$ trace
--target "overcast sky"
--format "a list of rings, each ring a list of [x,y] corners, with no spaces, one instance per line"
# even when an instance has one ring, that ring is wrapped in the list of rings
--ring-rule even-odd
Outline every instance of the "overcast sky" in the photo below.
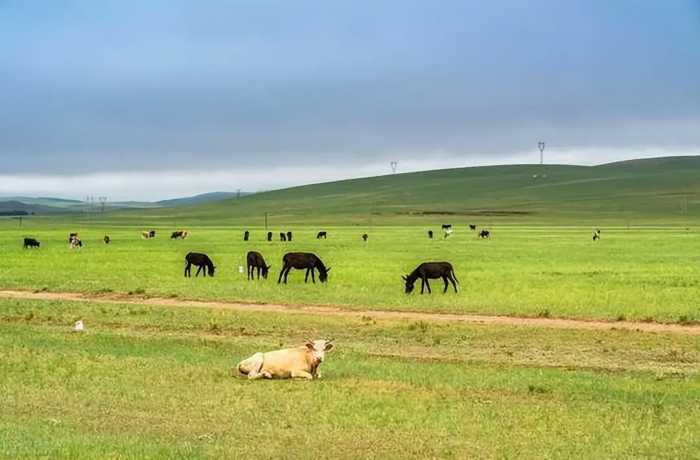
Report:
[[[591,164],[637,157],[700,153],[700,0],[541,0],[485,1],[338,0],[328,1],[278,0],[184,1],[172,0],[64,1],[0,0],[0,194],[56,195],[81,198],[87,194],[106,195],[113,199],[155,199],[218,190],[255,190],[389,172],[389,160],[398,160],[400,171],[457,166],[538,161],[537,140],[547,140],[547,162]]]

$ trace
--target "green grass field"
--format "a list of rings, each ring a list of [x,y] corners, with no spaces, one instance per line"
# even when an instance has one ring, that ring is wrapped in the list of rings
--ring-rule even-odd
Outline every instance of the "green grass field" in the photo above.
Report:
[[[700,429],[700,346],[697,337],[620,331],[578,331],[379,320],[371,318],[344,318],[120,305],[0,300],[0,457],[11,458],[289,458],[694,458],[700,448],[697,434]],[[317,381],[250,381],[232,376],[229,368],[255,351],[299,344],[305,336],[336,337],[337,348],[322,366],[323,378]],[[76,317],[86,321],[86,333],[69,332]]]
[[[295,188],[188,208],[121,211],[95,215],[35,216],[21,220],[0,219],[0,290],[46,291],[89,294],[89,301],[0,299],[0,457],[11,458],[449,458],[696,458],[700,449],[700,337],[669,326],[667,332],[612,329],[557,329],[528,325],[478,325],[431,319],[386,319],[376,311],[434,312],[589,320],[679,323],[696,329],[700,320],[700,222],[697,174],[700,158],[639,161],[595,167],[548,167],[545,180],[531,178],[543,170],[530,166],[472,168],[391,176]],[[230,375],[231,366],[254,352],[301,344],[306,337],[336,337],[337,348],[323,366],[324,379],[313,381],[250,381]],[[460,282],[460,292],[443,294],[440,280],[432,282],[433,295],[404,294],[401,276],[429,259],[452,261]],[[284,252],[314,251],[332,268],[328,284],[304,284],[302,272],[292,272],[288,286],[276,284]],[[329,305],[338,307],[338,316],[177,306],[186,299],[291,305]],[[184,255],[191,250],[209,253],[218,267],[215,278],[183,278]],[[270,280],[249,282],[240,270],[248,250],[259,250],[272,266]],[[467,229],[467,222],[491,229],[492,240],[480,240]],[[67,236],[77,230],[86,246],[78,251],[68,249]],[[21,248],[23,236],[38,237],[43,247],[34,251]],[[170,241],[171,230],[187,228],[193,233],[186,241]],[[439,228],[444,221],[455,224],[456,234],[444,241]],[[145,297],[169,298],[171,306],[145,306]],[[264,241],[263,218],[266,211],[275,242]],[[278,232],[293,230],[294,242],[280,243]],[[157,228],[157,239],[141,240],[141,230]],[[87,332],[70,333],[75,320],[84,319]],[[602,240],[594,243],[590,236],[594,227],[602,228]],[[328,241],[314,239],[320,228],[329,231]],[[245,228],[253,233],[250,242],[241,241]],[[114,240],[108,247],[101,242],[106,233]],[[426,230],[433,229],[437,239],[428,241]]]
[[[294,243],[265,242],[263,229],[252,229],[252,241],[242,242],[242,228],[191,227],[192,236],[184,241],[170,241],[168,229],[162,228],[155,240],[141,240],[139,228],[108,229],[82,226],[53,228],[47,227],[16,229],[5,226],[0,231],[0,245],[4,252],[4,266],[0,274],[1,288],[98,293],[130,293],[169,297],[292,304],[338,305],[348,308],[359,308],[597,319],[654,320],[664,322],[691,322],[700,320],[697,300],[700,296],[700,234],[697,229],[673,228],[603,228],[602,241],[592,242],[589,228],[495,226],[491,240],[480,240],[463,226],[448,240],[443,240],[436,225],[437,239],[429,241],[423,227],[376,227],[371,232],[367,245],[359,239],[364,229],[349,227],[329,227],[329,240],[315,240],[315,227],[286,227],[295,231]],[[432,281],[433,295],[404,294],[401,277],[423,261],[446,260],[453,263],[460,282],[460,292],[443,294],[441,280]],[[328,284],[304,285],[302,272],[292,272],[288,286],[276,284],[283,253],[298,250],[315,252],[332,268]],[[184,255],[192,250],[209,253],[218,268],[215,278],[183,278]],[[249,283],[239,267],[244,265],[247,250],[259,250],[272,266],[270,280]],[[66,240],[69,231],[79,231],[86,245],[81,251],[70,251]],[[22,235],[33,235],[42,241],[41,250],[22,250]],[[107,231],[114,241],[107,247],[100,240]]]

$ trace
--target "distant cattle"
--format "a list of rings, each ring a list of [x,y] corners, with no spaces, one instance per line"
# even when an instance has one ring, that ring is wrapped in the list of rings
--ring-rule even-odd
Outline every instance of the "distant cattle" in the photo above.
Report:
[[[441,228],[443,229],[441,230],[447,230],[452,228],[452,224],[442,224]]]
[[[273,235],[273,233],[272,232],[268,232],[267,235],[267,240],[268,242],[272,241]]]
[[[429,230],[428,233],[428,237],[429,239],[433,239],[433,237],[434,235],[432,230]]]
[[[309,273],[311,274],[312,282],[315,283],[315,270],[319,270],[319,280],[322,282],[326,282],[330,268],[325,266],[323,262],[315,254],[309,253],[286,253],[283,258],[283,265],[278,280],[278,285],[284,278],[284,283],[287,284],[287,277],[292,268],[299,269],[306,269],[305,279],[305,283],[308,282]]]
[[[288,231],[287,234],[287,241],[291,242],[293,237],[293,235],[291,231]]]
[[[150,231],[146,231],[142,232],[142,238],[146,239],[150,239],[155,238],[156,234],[156,231],[154,230],[148,230]]]
[[[241,374],[252,380],[262,378],[269,379],[304,378],[310,380],[321,378],[319,368],[325,357],[325,353],[333,349],[333,339],[328,340],[307,340],[304,345],[296,348],[285,349],[268,352],[258,352],[237,364],[236,370]]]
[[[68,242],[71,243],[71,241],[74,239],[72,238],[78,237],[78,233],[70,233],[69,235]]]
[[[280,232],[279,237],[280,235],[280,241],[287,241],[286,234],[284,232]]]
[[[485,230],[481,230],[478,234],[479,237],[483,239],[490,238],[490,231],[483,229]]]
[[[366,242],[368,241],[368,234],[363,234],[362,237],[363,241]]]
[[[469,228],[471,231],[475,231],[477,227],[476,225],[470,224],[469,223]]]
[[[449,285],[448,280],[452,285],[456,293],[457,289],[456,283],[458,282],[452,266],[449,262],[427,262],[419,265],[414,271],[407,275],[402,277],[405,283],[405,292],[408,294],[413,291],[416,279],[421,279],[421,294],[425,293],[423,288],[427,287],[429,294],[431,290],[428,280],[433,279],[442,278],[444,282],[444,287],[443,294],[447,291]]]
[[[247,229],[244,233],[244,241],[249,241],[250,233]]]
[[[189,236],[189,232],[185,230],[183,230],[173,231],[170,238],[173,239],[185,239]]]
[[[105,244],[110,244],[111,242],[111,238],[107,235],[105,235],[103,240]]]
[[[191,277],[191,266],[194,265],[198,267],[198,269],[195,276],[199,276],[200,272],[204,271],[203,272],[204,277],[209,276],[213,277],[215,272],[215,267],[213,263],[209,257],[206,254],[191,252],[186,255],[185,260],[186,263],[184,275],[186,277]]]
[[[81,239],[75,234],[71,239],[69,244],[69,248],[72,249],[77,249],[82,248],[83,245]]]
[[[23,247],[24,249],[33,248],[39,248],[41,243],[37,240],[33,238],[24,238]]]
[[[260,279],[261,273],[264,279],[267,279],[269,270],[272,266],[267,265],[262,255],[258,252],[254,251],[247,252],[247,268],[248,280],[254,279],[254,271],[257,271],[257,279]]]
[[[443,228],[443,238],[445,239],[452,235],[453,231],[453,228],[450,226],[451,227]]]
[[[327,239],[327,232],[325,231],[319,231],[317,234],[316,238],[319,239],[324,238],[322,239]]]

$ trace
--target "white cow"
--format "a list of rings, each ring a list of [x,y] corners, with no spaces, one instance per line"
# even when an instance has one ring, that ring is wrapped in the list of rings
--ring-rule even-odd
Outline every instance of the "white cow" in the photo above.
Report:
[[[256,353],[238,364],[237,369],[240,374],[247,375],[248,379],[254,379],[265,378],[269,379],[278,378],[305,378],[310,380],[322,377],[318,369],[324,360],[326,352],[332,350],[334,346],[332,340],[309,340],[302,346],[295,348],[285,349],[262,353]]]

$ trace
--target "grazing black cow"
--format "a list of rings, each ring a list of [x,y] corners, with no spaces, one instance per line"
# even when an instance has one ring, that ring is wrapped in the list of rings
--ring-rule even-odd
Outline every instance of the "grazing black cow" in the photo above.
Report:
[[[105,245],[106,244],[110,244],[111,240],[111,238],[107,235],[105,235],[103,240],[104,240]]]
[[[287,234],[287,241],[291,242],[292,240],[293,235],[291,231],[288,231]]]
[[[366,242],[368,241],[368,236],[367,234],[363,234],[362,237],[363,241]]]
[[[273,235],[273,233],[272,232],[268,232],[267,235],[267,240],[268,242],[272,241]]]
[[[209,276],[213,277],[215,272],[215,267],[213,263],[209,257],[206,254],[191,252],[186,255],[185,259],[186,263],[184,275],[186,277],[191,277],[191,266],[194,265],[198,267],[198,269],[195,276],[199,276],[200,272],[204,271],[203,272],[204,277],[206,277],[208,272]]]
[[[481,230],[478,234],[479,237],[483,239],[486,238],[490,238],[490,232],[487,230]]]
[[[434,231],[430,230],[428,232],[428,237],[429,239],[433,239],[433,232]]]
[[[280,241],[287,241],[286,234],[284,232],[280,232]]]
[[[476,225],[470,224],[469,223],[469,228],[471,231],[475,231],[477,227]]]
[[[247,229],[244,233],[244,241],[249,241],[250,233]]]
[[[23,247],[24,249],[31,248],[39,248],[41,243],[37,240],[33,238],[24,238]]]
[[[325,231],[319,231],[316,237],[318,239],[322,239],[320,238],[327,239],[327,232]]]
[[[412,272],[408,275],[401,277],[405,282],[405,292],[408,294],[412,292],[414,288],[415,281],[420,278],[421,280],[421,294],[425,293],[423,288],[427,287],[429,294],[431,290],[428,279],[433,279],[442,278],[444,282],[444,288],[443,293],[446,293],[448,286],[448,279],[452,284],[456,293],[458,281],[452,266],[449,262],[427,262],[421,264]]]
[[[314,271],[319,270],[319,279],[322,283],[327,281],[328,273],[330,271],[330,267],[326,268],[322,261],[314,254],[310,253],[286,253],[283,258],[283,266],[278,279],[278,284],[281,283],[284,277],[284,283],[287,284],[287,278],[289,273],[292,268],[299,269],[306,269],[305,280],[306,284],[308,281],[309,274],[311,274],[312,282],[315,283],[315,278]]]
[[[272,266],[267,265],[262,255],[258,252],[254,251],[247,252],[247,264],[248,280],[254,280],[254,272],[257,268],[257,279],[260,279],[261,272],[264,279],[267,279],[269,270]]]

